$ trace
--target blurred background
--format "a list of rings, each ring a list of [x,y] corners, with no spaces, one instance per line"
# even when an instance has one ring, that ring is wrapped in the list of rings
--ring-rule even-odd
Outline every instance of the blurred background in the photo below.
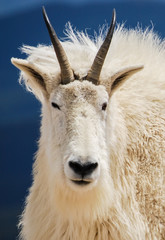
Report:
[[[19,71],[15,67],[10,64],[10,57],[25,58],[26,56],[20,53],[19,48],[23,44],[35,46],[39,43],[44,44],[50,44],[50,42],[46,28],[42,18],[41,6],[44,5],[56,31],[59,37],[65,37],[63,32],[66,22],[70,21],[73,26],[80,30],[87,30],[90,35],[93,35],[94,31],[98,32],[98,27],[111,20],[112,8],[116,8],[118,23],[124,23],[127,28],[134,28],[138,23],[144,28],[148,26],[154,26],[154,30],[159,34],[161,38],[165,38],[165,0],[146,1],[134,0],[129,1],[123,0],[46,0],[0,0],[0,95],[0,194],[0,240],[15,240],[18,234],[17,225],[19,217],[23,209],[24,200],[32,181],[31,173],[34,153],[37,151],[37,141],[39,137],[40,115],[40,105],[33,95],[29,93],[18,84]]]

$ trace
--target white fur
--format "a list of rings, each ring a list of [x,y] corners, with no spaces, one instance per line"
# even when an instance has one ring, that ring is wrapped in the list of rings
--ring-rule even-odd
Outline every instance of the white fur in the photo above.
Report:
[[[96,239],[103,240],[159,240],[165,239],[165,216],[163,208],[165,204],[164,186],[165,130],[165,42],[160,40],[151,30],[142,31],[141,29],[127,30],[119,26],[116,30],[102,70],[100,78],[102,86],[96,86],[86,81],[81,82],[75,81],[65,86],[60,86],[60,68],[52,47],[40,45],[36,47],[24,46],[22,50],[28,54],[27,62],[41,73],[45,80],[49,99],[45,98],[40,88],[34,85],[34,81],[29,78],[27,73],[22,72],[21,78],[42,103],[42,115],[41,136],[33,172],[34,180],[27,199],[25,208],[20,225],[22,226],[21,239],[26,240],[69,240],[92,240]],[[86,76],[105,34],[101,34],[92,41],[85,33],[74,32],[69,24],[67,28],[68,39],[62,43],[74,73],[82,77]],[[72,174],[67,165],[68,161],[76,156],[90,156],[99,163],[98,172],[92,176],[92,184],[85,186],[77,186],[70,181]],[[107,85],[113,75],[124,68],[144,64],[144,69],[131,77],[118,88],[109,99],[107,92]],[[107,112],[101,112],[101,106],[105,101],[109,101]],[[89,96],[89,101],[85,101],[88,91],[96,91],[96,95]],[[61,111],[51,106],[52,100],[60,105]],[[70,97],[72,93],[77,94],[76,99]],[[83,86],[87,92],[83,92]]]

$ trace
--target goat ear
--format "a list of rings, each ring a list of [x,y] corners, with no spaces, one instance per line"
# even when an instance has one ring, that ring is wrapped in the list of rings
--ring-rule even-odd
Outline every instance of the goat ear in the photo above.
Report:
[[[25,84],[28,90],[29,88],[36,96],[36,97],[40,99],[40,96],[37,95],[41,95],[41,91],[42,93],[42,95],[47,96],[46,84],[45,83],[44,79],[42,75],[42,73],[39,68],[38,68],[34,65],[30,63],[26,60],[14,58],[11,59],[12,64],[16,66],[17,68],[23,72],[23,79],[25,80]]]
[[[138,66],[133,66],[126,68],[125,68],[114,74],[111,78],[111,83],[110,94],[111,96],[114,91],[115,90],[121,86],[126,80],[134,74],[143,69],[144,66],[142,65]]]

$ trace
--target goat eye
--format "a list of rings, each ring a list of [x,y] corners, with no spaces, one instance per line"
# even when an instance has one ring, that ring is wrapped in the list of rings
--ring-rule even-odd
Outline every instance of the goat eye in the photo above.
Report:
[[[59,109],[60,111],[60,107],[55,103],[53,102],[51,103],[53,107]]]
[[[107,103],[106,102],[102,104],[102,110],[105,111],[107,107]]]

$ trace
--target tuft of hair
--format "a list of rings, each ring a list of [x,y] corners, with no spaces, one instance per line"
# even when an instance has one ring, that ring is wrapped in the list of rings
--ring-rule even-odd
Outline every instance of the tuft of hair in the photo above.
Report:
[[[125,29],[123,24],[121,25],[117,25],[112,41],[111,45],[104,63],[100,78],[104,81],[108,81],[110,76],[111,76],[116,72],[125,67],[143,64],[145,67],[143,71],[143,78],[148,75],[148,71],[150,71],[150,75],[155,75],[163,63],[165,54],[165,40],[162,41],[158,35],[152,31],[154,27],[143,30],[138,26],[134,29]],[[61,42],[65,50],[72,68],[75,74],[81,77],[85,76],[90,68],[96,54],[104,39],[108,29],[107,24],[99,28],[99,33],[94,32],[94,36],[92,37],[86,32],[81,32],[73,28],[70,23],[67,23],[64,32],[65,36]],[[22,52],[28,55],[27,61],[33,65],[51,78],[55,79],[59,79],[60,69],[53,47],[40,44],[36,47],[24,45],[21,49]],[[24,83],[29,91],[34,91],[34,87],[31,87],[27,78],[22,71],[19,79],[20,83]]]

